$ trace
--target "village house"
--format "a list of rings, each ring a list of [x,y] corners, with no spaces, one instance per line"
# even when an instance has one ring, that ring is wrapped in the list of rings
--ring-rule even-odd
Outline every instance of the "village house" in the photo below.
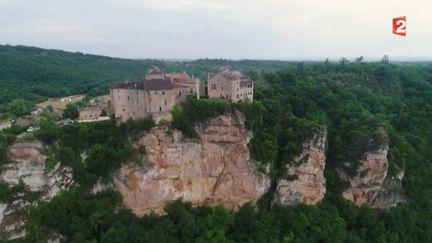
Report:
[[[23,117],[18,117],[16,120],[15,124],[22,127],[26,127],[32,125],[34,123],[35,117],[31,116],[21,116]]]
[[[101,96],[90,99],[89,102],[88,106],[84,107],[78,108],[78,120],[79,122],[86,121],[90,121],[88,122],[99,120],[102,118],[107,117],[108,115],[107,111],[109,111],[110,97],[109,95],[103,95],[105,96]]]
[[[233,102],[237,102],[241,100],[246,100],[253,101],[253,81],[249,77],[242,73],[238,71],[232,71],[226,68],[224,68],[214,75],[208,79],[207,84],[207,92],[209,98],[222,98],[230,100]]]
[[[164,74],[157,69],[153,69],[146,75],[145,79],[137,82],[129,82],[127,81],[115,84],[110,89],[111,111],[115,118],[124,122],[130,118],[134,119],[152,116],[155,120],[164,119],[170,119],[170,110],[177,104],[185,100],[188,95],[192,95],[199,98],[199,80],[194,79],[185,73],[174,73]]]
[[[79,115],[78,119],[81,120],[97,120],[101,115],[103,110],[98,106],[88,106],[90,107],[80,108],[78,109]]]
[[[12,121],[10,120],[1,120],[0,123],[0,131],[2,131],[2,130],[10,128],[12,125]]]

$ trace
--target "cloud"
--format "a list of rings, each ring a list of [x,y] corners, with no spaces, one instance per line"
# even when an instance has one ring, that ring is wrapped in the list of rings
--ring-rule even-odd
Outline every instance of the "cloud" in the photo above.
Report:
[[[370,0],[357,1],[333,0],[217,0],[81,0],[28,0],[12,1],[0,0],[0,34],[2,43],[37,45],[48,47],[127,57],[186,58],[211,57],[238,58],[274,58],[283,59],[316,57],[317,58],[366,55],[379,57],[384,54],[404,56],[432,56],[429,45],[432,41],[432,29],[428,27],[432,21],[432,17],[429,13],[432,3],[426,0],[384,0],[380,1]],[[400,15],[408,15],[408,35],[405,39],[391,35],[391,18]]]
[[[155,11],[164,12],[178,12],[201,11],[219,11],[228,10],[232,9],[232,5],[228,2],[220,1],[221,2],[202,0],[175,0],[177,1],[169,0],[148,0],[144,1],[136,0],[125,0],[120,2],[118,1],[111,1],[112,3],[126,6],[147,8]]]

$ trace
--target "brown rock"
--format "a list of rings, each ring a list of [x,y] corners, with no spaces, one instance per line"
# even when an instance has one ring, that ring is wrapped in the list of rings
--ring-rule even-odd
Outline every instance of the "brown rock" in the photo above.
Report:
[[[315,132],[313,138],[303,143],[303,152],[292,160],[286,167],[286,175],[287,179],[280,179],[277,184],[276,195],[274,203],[285,205],[310,204],[315,204],[321,201],[324,197],[326,191],[324,173],[323,175],[326,160],[325,155],[325,151],[327,132],[325,127],[322,127]]]
[[[387,157],[388,149],[388,145],[386,144],[373,151],[369,151],[364,154],[362,159],[360,159],[358,168],[353,176],[349,176],[340,170],[338,171],[341,178],[349,182],[349,186],[343,193],[343,197],[358,206],[366,206],[374,208],[387,208],[395,206],[400,202],[404,201],[399,192],[401,187],[401,183],[403,178],[404,173],[402,170],[397,176],[392,176],[388,175],[388,161]],[[381,132],[385,132],[383,128]]]
[[[201,205],[213,206],[221,204],[232,211],[247,202],[253,202],[260,198],[269,188],[269,178],[256,171],[249,156],[249,152],[246,143],[246,134],[242,118],[238,114],[230,116],[220,116],[203,125],[195,128],[201,139],[192,140],[184,138],[180,132],[175,131],[168,135],[167,127],[156,127],[138,141],[137,146],[144,145],[147,153],[142,159],[139,165],[131,163],[122,166],[118,174],[114,179],[115,185],[122,195],[125,206],[131,209],[136,215],[141,216],[150,212],[163,213],[164,204],[180,199],[189,202],[196,206]]]

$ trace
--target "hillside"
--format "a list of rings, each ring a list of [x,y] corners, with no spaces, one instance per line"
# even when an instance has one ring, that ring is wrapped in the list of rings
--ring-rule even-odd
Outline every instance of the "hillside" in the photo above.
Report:
[[[225,65],[242,70],[256,78],[259,76],[258,71],[263,70],[273,70],[292,65],[290,62],[274,61],[258,61],[250,60],[243,61],[213,60],[205,59],[187,62],[167,62],[149,59],[143,60],[138,60],[115,58],[79,53],[75,53],[56,50],[50,50],[33,47],[0,45],[0,112],[12,111],[13,101],[21,100],[26,104],[20,115],[29,112],[32,106],[36,103],[44,100],[49,97],[60,97],[77,94],[99,95],[107,93],[110,84],[123,80],[135,80],[143,77],[149,67],[156,66],[165,71],[186,71],[191,75],[200,78],[203,82],[207,77],[207,73],[215,71],[220,65]]]
[[[149,60],[142,61],[114,58],[52,50],[21,46],[0,46],[0,111],[4,111],[7,107],[8,103],[15,99],[24,99],[27,104],[31,105],[48,97],[59,97],[74,94],[101,94],[106,93],[107,87],[113,82],[124,79],[136,79],[141,77],[146,69],[152,65],[159,65],[161,62]]]
[[[156,125],[150,118],[118,124],[112,121],[97,123],[77,123],[57,127],[50,113],[42,114],[38,121],[41,128],[29,137],[19,137],[19,126],[0,132],[0,206],[2,218],[0,239],[21,238],[28,242],[44,241],[52,238],[73,242],[95,241],[99,242],[432,242],[432,146],[432,65],[377,63],[310,63],[296,64],[281,62],[212,60],[199,60],[186,63],[155,63],[166,69],[195,70],[196,75],[213,70],[217,65],[226,64],[244,70],[265,70],[259,76],[264,85],[255,86],[253,102],[233,104],[225,100],[190,98],[172,111],[173,120]],[[56,76],[73,77],[67,66],[79,67],[92,80],[90,73],[97,73],[106,78],[105,85],[114,80],[105,69],[117,62],[131,65],[130,71],[139,76],[150,60],[136,61],[42,50],[64,60],[66,64],[41,64],[53,67],[52,78],[45,69],[29,71],[19,84],[36,83],[42,85],[41,77],[46,77],[57,88]],[[31,49],[32,54],[20,54],[19,47],[12,47],[16,60],[23,60],[22,55],[36,55],[38,49]],[[11,92],[32,92],[25,86],[16,85]],[[10,77],[22,75],[9,69],[3,76]],[[120,68],[110,74],[121,76]],[[34,102],[26,96],[19,96],[27,102]],[[72,81],[64,87],[74,87]]]

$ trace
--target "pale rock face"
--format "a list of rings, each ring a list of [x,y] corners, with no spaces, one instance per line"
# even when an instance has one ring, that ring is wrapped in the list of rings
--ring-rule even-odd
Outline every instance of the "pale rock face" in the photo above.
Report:
[[[16,185],[21,181],[23,182],[27,189],[33,192],[42,192],[44,199],[48,200],[55,196],[59,191],[68,187],[73,183],[72,178],[72,168],[62,167],[59,162],[52,171],[48,172],[45,169],[45,163],[46,157],[41,152],[43,148],[43,144],[38,141],[26,141],[24,142],[19,142],[14,144],[8,148],[8,157],[11,163],[7,164],[2,168],[2,172],[0,176],[0,180],[4,181],[12,185]]]
[[[98,180],[95,185],[94,185],[90,191],[91,194],[96,194],[100,192],[114,188],[114,186],[111,182],[105,183],[104,183],[100,180]]]
[[[73,183],[71,168],[63,167],[58,163],[54,169],[49,172],[45,170],[45,163],[46,157],[41,152],[44,146],[40,141],[25,141],[23,142],[17,142],[8,148],[7,153],[10,163],[3,166],[0,176],[0,180],[10,184],[10,186],[17,185],[21,180],[25,187],[25,192],[18,195],[14,201],[0,205],[0,231],[4,233],[4,237],[9,240],[23,237],[25,234],[24,224],[26,219],[25,209],[31,204],[26,200],[26,193],[31,192],[38,192],[40,196],[39,200],[49,200],[56,195],[60,191],[69,188]]]
[[[303,149],[302,153],[294,158],[286,167],[286,172],[285,176],[288,179],[280,179],[277,183],[275,198],[274,203],[282,205],[315,204],[321,201],[324,197],[326,190],[324,172],[326,160],[325,153],[326,147],[327,131],[325,127],[323,127],[316,130],[312,138],[302,144]]]
[[[8,205],[4,203],[0,203],[0,223],[2,222],[4,215],[5,210],[6,210]]]
[[[30,142],[26,142],[15,144],[8,148],[8,158],[13,162],[5,166],[2,171],[1,175],[1,179],[6,182],[12,185],[18,184],[20,180],[32,191],[37,191],[41,190],[46,183],[46,178],[44,174],[44,164],[46,157],[39,152],[43,147],[42,143],[35,141]]]
[[[237,209],[246,202],[254,202],[266,192],[270,185],[269,177],[256,171],[249,156],[249,152],[246,143],[246,134],[242,118],[239,114],[231,116],[220,116],[201,126],[195,128],[201,139],[185,139],[180,132],[175,131],[168,135],[167,127],[156,127],[138,141],[137,146],[144,145],[146,152],[139,164],[130,163],[123,165],[114,180],[115,185],[122,195],[125,206],[131,209],[136,215],[141,216],[151,212],[163,213],[164,204],[180,199],[190,202],[195,206],[202,205],[212,206],[222,205],[231,210]]]
[[[399,191],[403,177],[403,170],[397,176],[393,177],[387,175],[388,169],[388,162],[387,157],[388,149],[388,145],[383,145],[375,151],[366,152],[362,159],[359,161],[360,165],[357,169],[356,174],[350,177],[340,171],[339,172],[340,176],[347,181],[348,181],[350,186],[343,192],[343,197],[348,200],[359,206],[368,206],[374,208],[387,208],[395,206],[400,202],[405,200],[400,196]]]

